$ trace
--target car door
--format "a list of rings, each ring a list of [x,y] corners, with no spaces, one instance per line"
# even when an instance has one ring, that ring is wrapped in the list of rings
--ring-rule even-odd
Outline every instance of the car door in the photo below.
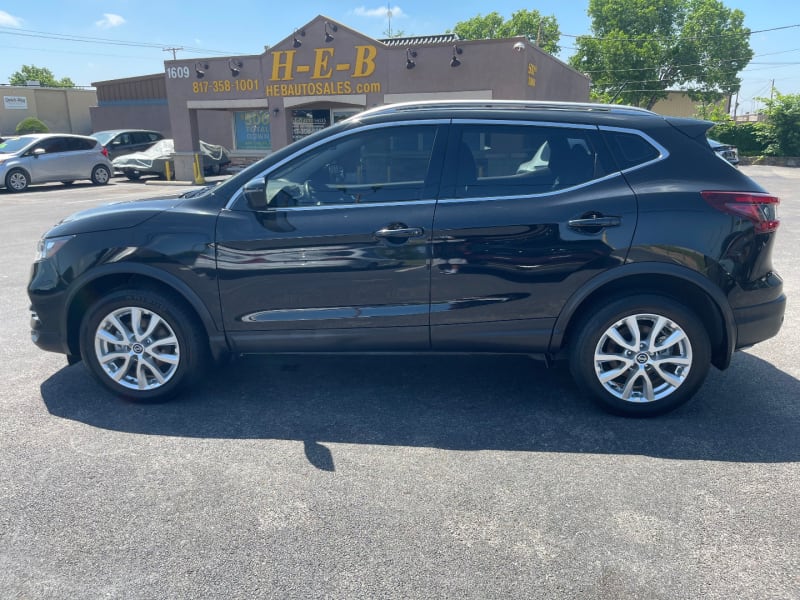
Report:
[[[248,203],[243,192],[219,218],[217,229],[217,271],[226,332],[237,351],[348,350],[421,349],[429,346],[429,246],[443,153],[445,124],[437,122],[409,122],[345,131],[311,146],[252,181],[247,187],[260,187],[263,205]]]
[[[148,132],[131,132],[132,146],[128,153],[146,151],[154,142]]]
[[[64,181],[69,181],[77,179],[89,179],[93,168],[97,162],[99,152],[94,148],[98,145],[94,140],[75,137],[64,137],[63,167]]]
[[[431,282],[431,343],[434,350],[510,350],[539,352],[547,349],[555,320],[568,298],[587,280],[624,262],[637,221],[636,197],[614,165],[595,126],[520,121],[483,123],[459,120],[451,128],[446,170],[434,222]]]
[[[137,151],[131,132],[121,132],[114,137],[107,145],[108,155],[109,161],[122,156]]]
[[[31,176],[31,183],[58,181],[64,179],[67,174],[64,161],[66,148],[63,137],[48,137],[35,144],[26,154],[27,167]]]

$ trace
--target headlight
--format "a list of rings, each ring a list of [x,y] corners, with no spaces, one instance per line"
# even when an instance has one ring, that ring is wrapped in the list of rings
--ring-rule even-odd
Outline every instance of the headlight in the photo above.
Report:
[[[66,243],[75,237],[73,234],[68,236],[64,236],[51,238],[44,238],[40,239],[37,246],[37,250],[35,260],[38,261],[53,257]]]

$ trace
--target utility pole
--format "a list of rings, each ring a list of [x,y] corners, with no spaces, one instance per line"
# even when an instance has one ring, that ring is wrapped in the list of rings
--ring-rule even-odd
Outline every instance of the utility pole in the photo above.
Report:
[[[176,52],[179,51],[183,50],[183,47],[170,47],[166,48],[161,49],[166,52],[172,52],[173,58],[172,60],[176,60]]]

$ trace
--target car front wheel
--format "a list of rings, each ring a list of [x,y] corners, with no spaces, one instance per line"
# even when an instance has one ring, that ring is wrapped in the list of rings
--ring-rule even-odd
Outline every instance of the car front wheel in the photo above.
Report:
[[[120,290],[98,301],[88,310],[81,326],[80,347],[83,360],[96,379],[115,394],[134,401],[151,402],[167,400],[196,378],[205,363],[207,343],[199,334],[200,328],[188,310],[169,296],[150,290]]]
[[[690,399],[703,383],[710,367],[710,343],[706,329],[695,314],[687,307],[671,299],[653,295],[639,295],[612,301],[589,316],[579,324],[570,349],[570,368],[577,384],[591,395],[605,410],[625,416],[653,416],[673,410]]]
[[[6,175],[5,184],[7,189],[12,192],[21,192],[27,189],[30,182],[27,173],[21,169],[13,169]]]

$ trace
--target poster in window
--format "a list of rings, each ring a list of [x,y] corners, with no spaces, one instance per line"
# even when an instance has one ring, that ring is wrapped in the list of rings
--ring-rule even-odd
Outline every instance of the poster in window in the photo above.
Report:
[[[292,110],[292,141],[296,141],[305,137],[315,132],[330,126],[330,110],[325,109],[321,110]]]
[[[271,150],[270,124],[270,118],[269,111],[243,111],[234,113],[235,146],[237,150]]]

